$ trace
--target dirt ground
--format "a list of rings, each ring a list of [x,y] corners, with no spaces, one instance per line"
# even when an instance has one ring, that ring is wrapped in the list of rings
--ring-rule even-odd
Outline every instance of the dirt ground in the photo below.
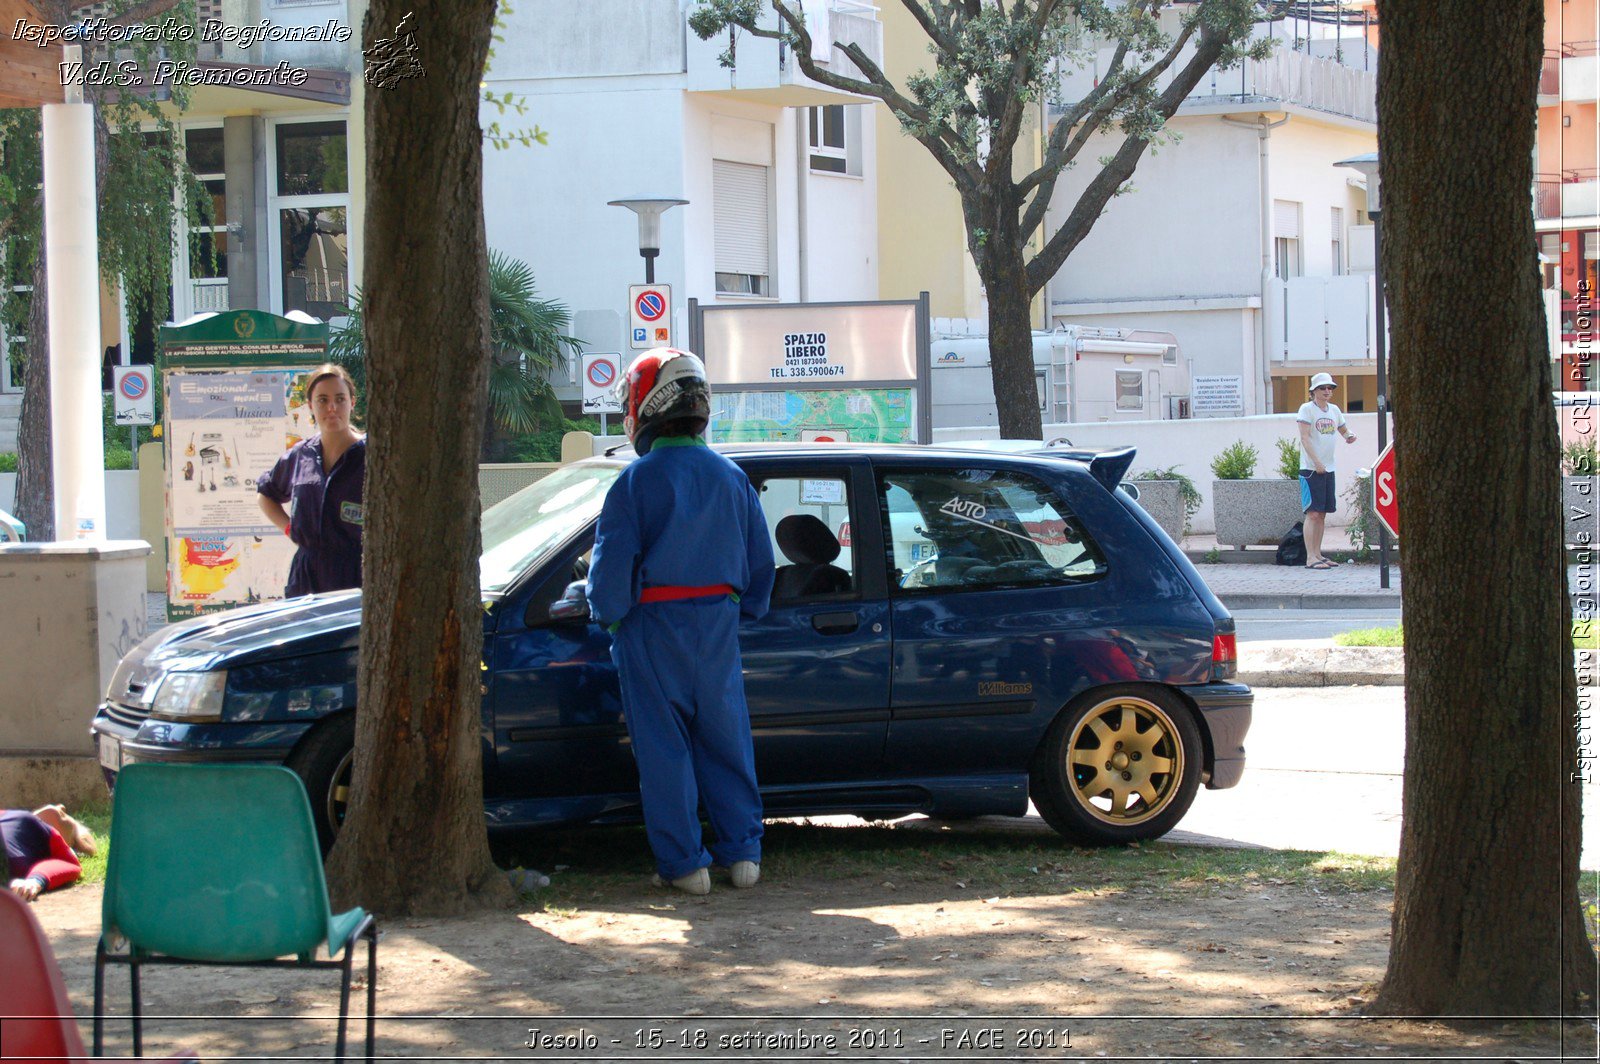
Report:
[[[1358,1016],[1385,970],[1392,896],[1388,891],[1283,883],[1082,889],[1059,865],[1037,868],[1031,882],[997,895],[938,872],[901,885],[873,874],[790,876],[769,860],[766,880],[754,890],[736,892],[722,880],[705,899],[650,887],[645,874],[611,879],[575,898],[553,891],[527,896],[518,910],[447,920],[385,920],[379,955],[379,1055],[411,1058],[610,1061],[838,1058],[899,1060],[1142,1059],[1596,1059],[1594,1025],[1499,1021],[1465,1026]],[[289,1059],[330,1055],[337,1002],[336,973],[164,967],[145,970],[146,1053],[192,1047],[206,1059]],[[92,1013],[93,946],[99,929],[100,887],[83,885],[40,898],[35,911],[49,931],[80,1017]],[[126,969],[114,968],[108,979],[108,1053],[131,1053]]]

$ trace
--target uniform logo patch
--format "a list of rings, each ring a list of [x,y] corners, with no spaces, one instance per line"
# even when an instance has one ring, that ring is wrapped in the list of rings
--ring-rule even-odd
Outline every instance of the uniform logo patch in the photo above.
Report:
[[[361,503],[351,502],[343,502],[340,508],[340,516],[343,521],[359,526],[363,525],[364,513],[364,508]]]

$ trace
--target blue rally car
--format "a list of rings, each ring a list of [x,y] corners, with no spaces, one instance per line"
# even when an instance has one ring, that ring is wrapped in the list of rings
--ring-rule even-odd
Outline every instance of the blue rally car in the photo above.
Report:
[[[1013,454],[952,448],[790,444],[723,447],[759,489],[779,563],[771,612],[741,631],[741,650],[765,812],[770,816],[852,813],[880,819],[918,812],[947,817],[1027,813],[1030,799],[1052,827],[1078,843],[1119,843],[1158,837],[1180,822],[1200,786],[1230,788],[1242,775],[1253,694],[1237,682],[1234,622],[1182,553],[1119,483],[1135,452],[1045,449]],[[632,452],[564,467],[484,513],[481,570],[485,609],[482,720],[485,812],[492,827],[625,821],[639,817],[637,779],[606,635],[568,584],[583,579],[602,498]],[[251,606],[174,625],[153,634],[121,661],[92,725],[108,782],[131,761],[285,763],[304,779],[326,845],[342,819],[351,768],[361,599],[356,591]]]

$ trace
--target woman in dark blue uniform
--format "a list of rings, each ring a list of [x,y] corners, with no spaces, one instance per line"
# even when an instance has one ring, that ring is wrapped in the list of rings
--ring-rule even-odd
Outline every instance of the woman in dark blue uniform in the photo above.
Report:
[[[639,773],[643,813],[660,880],[694,895],[710,892],[710,864],[727,868],[734,887],[751,887],[759,880],[761,810],[738,646],[740,617],[759,618],[766,613],[775,575],[771,541],[756,491],[738,466],[705,445],[710,396],[703,366],[694,354],[662,347],[639,355],[618,385],[626,430],[639,457],[628,465],[610,488],[599,519],[587,585],[593,617],[613,631],[612,653],[619,672],[624,713]],[[698,809],[703,804],[716,841],[704,845]]]
[[[307,405],[318,435],[294,445],[257,483],[259,503],[264,514],[297,545],[285,591],[287,597],[353,588],[361,586],[361,546],[366,438],[351,425],[356,395],[353,382],[344,368],[327,363],[312,372],[306,386]]]

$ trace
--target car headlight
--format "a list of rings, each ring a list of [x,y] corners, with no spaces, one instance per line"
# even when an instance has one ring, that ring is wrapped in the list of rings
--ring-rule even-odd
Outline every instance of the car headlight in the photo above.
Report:
[[[162,680],[151,703],[151,716],[189,720],[220,720],[227,677],[227,670],[202,672],[170,672]]]

